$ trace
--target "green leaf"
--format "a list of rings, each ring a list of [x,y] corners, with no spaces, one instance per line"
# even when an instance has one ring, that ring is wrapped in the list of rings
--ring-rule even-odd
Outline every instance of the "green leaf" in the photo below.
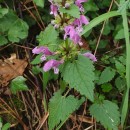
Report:
[[[94,27],[98,25],[99,23],[103,22],[103,21],[115,16],[122,15],[118,12],[116,11],[112,11],[101,15],[97,17],[91,21],[90,22],[87,26],[84,27],[84,31],[83,31],[82,35],[93,28]]]
[[[33,66],[32,69],[33,74],[37,75],[38,74],[43,71],[42,70],[39,66]]]
[[[39,40],[39,45],[46,46],[51,50],[55,50],[57,47],[58,46],[57,41],[58,33],[54,28],[52,25],[50,25],[44,30],[46,31],[42,31],[37,38],[38,42]]]
[[[120,121],[120,115],[118,110],[118,106],[114,103],[107,100],[105,100],[101,103],[95,103],[90,107],[90,111],[91,115],[93,115],[96,119],[96,121],[100,121],[100,122],[104,127],[109,129],[118,130],[118,126]]]
[[[48,122],[49,126],[49,130],[55,129],[54,128],[55,126],[59,124],[59,123],[67,120],[70,114],[74,112],[75,110],[79,108],[80,105],[84,102],[84,98],[82,98],[79,100],[75,98],[75,97],[71,95],[67,97],[62,96],[60,91],[57,92],[53,94],[55,95],[50,99],[49,106],[49,118]]]
[[[23,39],[27,37],[28,33],[28,25],[26,24],[27,23],[20,19],[17,19],[13,24],[9,30],[8,33],[8,39],[12,42],[19,42],[21,38],[22,39]]]
[[[110,81],[114,78],[115,74],[115,70],[111,69],[113,68],[107,67],[106,67],[103,72],[102,72],[98,83],[99,85],[105,83],[109,82]]]
[[[0,38],[0,46],[4,45],[8,43],[8,41],[5,37],[1,35]]]
[[[36,56],[31,63],[33,65],[40,64],[41,62],[40,57],[41,59],[42,54],[40,54]]]
[[[109,83],[104,83],[106,84],[102,84],[101,87],[103,92],[110,92],[112,89],[112,85]]]
[[[44,7],[44,0],[33,0],[34,3],[38,6],[42,8]]]
[[[117,32],[117,33],[114,37],[114,39],[119,40],[120,39],[124,39],[125,38],[124,33],[124,29],[123,28],[118,31]]]
[[[69,83],[69,87],[72,88],[73,88],[80,92],[80,94],[84,95],[89,99],[92,101],[94,100],[93,91],[94,87],[94,83],[93,82],[95,78],[94,72],[92,71],[94,71],[94,67],[92,63],[92,61],[91,61],[87,58],[85,56],[79,55],[77,60],[72,63],[70,62],[68,62],[63,66],[62,71],[61,69],[63,79],[67,82],[65,83]]]
[[[8,130],[10,128],[11,124],[9,123],[7,123],[3,125],[2,130]]]
[[[0,32],[4,32],[9,30],[9,29],[12,25],[18,18],[18,16],[11,10],[9,10],[9,12],[1,18],[0,19]]]
[[[105,27],[103,31],[103,35],[107,35],[112,31],[110,30],[114,30],[114,27],[112,23],[108,21],[107,20]]]
[[[124,65],[120,62],[116,60],[115,63],[116,68],[118,72],[120,75],[124,75],[126,71],[126,69]]]
[[[121,91],[125,90],[126,84],[126,80],[124,78],[118,77],[117,77],[115,81],[115,84],[119,91]]]
[[[108,44],[108,40],[100,40],[100,43],[98,47],[100,49],[104,49]]]
[[[68,15],[72,16],[76,18],[79,18],[80,17],[80,13],[79,9],[76,5],[72,4],[69,9],[68,7],[67,9],[65,8],[60,8],[59,11],[63,13],[70,14]]]
[[[85,1],[83,8],[84,6],[85,12],[91,11],[95,11],[99,10],[99,9],[95,3],[93,2],[95,1],[89,0],[86,2]]]
[[[1,8],[0,6],[0,18],[1,18],[6,14],[7,14],[9,10],[5,8]]]
[[[12,93],[15,94],[19,91],[24,91],[28,90],[28,88],[26,84],[25,83],[26,80],[23,76],[19,76],[17,77],[11,81],[10,88]]]
[[[43,70],[43,90],[45,90],[49,81],[50,72],[44,72]]]

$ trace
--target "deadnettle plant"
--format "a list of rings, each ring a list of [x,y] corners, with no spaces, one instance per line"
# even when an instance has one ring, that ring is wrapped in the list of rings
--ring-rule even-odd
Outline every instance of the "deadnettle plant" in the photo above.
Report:
[[[84,9],[82,5],[82,3],[87,2],[87,0],[77,0],[75,1],[71,0],[62,2],[58,1],[50,0],[49,2],[51,3],[50,8],[50,14],[54,16],[54,20],[51,21],[51,23],[54,27],[55,29],[59,29],[60,32],[65,33],[63,34],[64,38],[64,42],[61,43],[55,52],[50,51],[48,47],[43,46],[37,47],[36,47],[31,51],[35,54],[42,54],[40,60],[45,62],[44,66],[43,67],[44,72],[46,72],[52,69],[53,69],[55,74],[58,74],[59,72],[59,66],[68,60],[73,61],[77,56],[78,55],[82,55],[86,57],[93,61],[93,62],[97,61],[96,57],[92,54],[89,52],[87,52],[83,54],[81,54],[78,48],[77,47],[82,45],[83,44],[81,40],[81,34],[83,30],[83,25],[85,25],[89,24],[89,22],[87,18],[83,15]],[[60,8],[62,8],[68,10],[71,8],[71,5],[77,6],[79,8],[79,12],[80,14],[78,19],[76,16],[76,18],[66,13],[60,12]],[[54,56],[56,57],[58,58],[54,58]],[[71,40],[68,40],[69,39]]]

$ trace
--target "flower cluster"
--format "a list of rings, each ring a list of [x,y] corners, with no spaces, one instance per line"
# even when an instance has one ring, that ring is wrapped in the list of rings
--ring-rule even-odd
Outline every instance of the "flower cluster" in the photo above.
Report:
[[[58,66],[64,62],[63,60],[60,61],[52,59],[48,61],[47,61],[43,67],[43,70],[46,72],[50,70],[51,69],[53,69],[55,74],[58,74],[59,71]],[[46,61],[47,60],[47,56],[55,55],[55,53],[50,51],[47,47],[42,46],[40,47],[35,47],[32,51],[33,54],[42,54],[41,59],[41,61]]]
[[[55,74],[58,74],[59,72],[58,65],[59,67],[59,65],[64,63],[64,59],[59,60],[51,59],[52,60],[48,60],[44,65],[43,68],[44,72],[46,72],[52,69],[53,69]],[[33,54],[42,54],[41,59],[41,61],[46,61],[48,56],[57,55],[57,53],[53,52],[52,52],[46,47],[43,46],[39,47],[35,47],[32,51]],[[97,61],[96,57],[92,54],[89,52],[82,54],[84,56],[88,58],[94,62]]]
[[[82,27],[83,24],[87,25],[89,22],[87,18],[82,14],[84,11],[84,7],[83,9],[82,3],[87,2],[87,0],[76,0],[75,2],[70,0],[70,1],[60,2],[62,3],[55,2],[51,0],[50,0],[51,4],[50,8],[51,10],[50,14],[53,14],[55,18],[56,19],[52,21],[52,25],[53,24],[55,25],[53,26],[57,28],[63,26],[63,29],[65,33],[64,35],[64,39],[66,39],[68,37],[76,44],[82,45],[81,38],[81,36],[80,36],[82,32],[83,28]],[[60,12],[59,9],[61,7],[68,9],[70,8],[72,4],[74,4],[79,8],[80,16],[79,18],[75,18],[71,16],[66,15]]]
[[[76,56],[80,54],[88,58],[94,62],[97,61],[96,57],[92,54],[89,52],[82,54],[79,51],[76,44],[80,45],[81,47],[82,43],[81,38],[81,34],[83,30],[83,27],[81,26],[89,24],[89,22],[85,16],[83,15],[84,9],[82,5],[82,3],[87,2],[87,0],[75,0],[77,1],[71,0],[67,0],[63,1],[57,0],[59,1],[53,0],[49,0],[51,4],[50,9],[51,9],[50,14],[54,15],[55,21],[54,19],[51,23],[55,26],[53,27],[58,28],[63,32],[64,32],[64,42],[61,43],[58,50],[55,50],[58,52],[53,52],[49,50],[49,48],[44,46],[36,47],[32,50],[32,53],[35,54],[42,54],[41,58],[40,59],[41,61],[45,61],[45,63],[43,67],[43,70],[46,72],[52,69],[53,69],[55,74],[58,74],[59,72],[59,68],[58,70],[59,65],[60,65],[67,61],[65,60],[75,59]],[[73,16],[66,13],[60,12],[60,8],[65,9],[68,11],[72,4],[73,5],[78,9],[79,13],[80,14],[78,18],[73,17]],[[54,60],[54,56],[58,58]],[[69,38],[70,40],[67,39]]]

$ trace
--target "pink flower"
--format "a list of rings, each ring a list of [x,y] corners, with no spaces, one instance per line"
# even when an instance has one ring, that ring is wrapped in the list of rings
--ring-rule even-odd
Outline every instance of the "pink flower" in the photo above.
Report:
[[[54,69],[54,73],[56,74],[60,73],[59,72],[58,66],[64,62],[62,60],[60,61],[52,59],[47,62],[45,64],[43,68],[44,71],[46,72],[50,70],[50,69]]]
[[[52,4],[51,3],[50,9],[51,7],[51,11],[50,14],[53,14],[55,17],[57,15],[58,7],[56,5]]]
[[[54,53],[50,51],[47,47],[42,46],[40,47],[35,47],[32,51],[33,54],[38,54],[42,53],[46,55],[53,55]]]
[[[40,47],[35,47],[32,51],[32,53],[37,54],[43,53],[42,57],[41,55],[41,60],[44,61],[46,60],[46,56],[49,55],[53,55],[54,53],[55,52],[51,52],[47,47],[42,46]]]
[[[81,40],[80,36],[78,32],[79,31],[75,31],[77,30],[73,27],[75,26],[69,25],[65,27],[64,30],[65,30],[64,39],[68,38],[67,37],[68,35],[70,39],[76,44],[80,42]]]
[[[39,54],[43,52],[44,47],[35,47],[32,51],[33,54]]]
[[[98,61],[97,60],[95,56],[96,55],[91,54],[93,53],[88,52],[86,53],[83,54],[83,55],[88,58],[94,62]]]
[[[82,25],[83,24],[87,24],[85,25],[89,24],[89,22],[87,18],[83,15],[81,15],[79,19],[75,19],[73,23],[75,25],[81,27]]]
[[[76,0],[75,3],[79,8],[81,12],[84,12],[84,9],[81,3],[87,2],[87,0]]]

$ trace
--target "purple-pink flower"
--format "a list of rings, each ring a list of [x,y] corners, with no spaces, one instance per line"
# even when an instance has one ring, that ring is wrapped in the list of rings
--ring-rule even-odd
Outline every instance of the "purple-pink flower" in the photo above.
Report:
[[[59,72],[58,66],[64,62],[62,60],[60,61],[52,59],[48,61],[47,61],[44,66],[43,69],[45,72],[49,71],[50,69],[54,69],[54,73],[56,74],[60,73]]]
[[[55,52],[51,52],[47,47],[42,46],[40,47],[35,47],[32,51],[32,53],[37,54],[44,53],[42,54],[49,55],[53,55],[54,53]]]
[[[65,31],[64,38],[65,39],[66,39],[68,35],[70,39],[76,44],[80,42],[81,40],[80,36],[78,32],[79,31],[75,31],[77,30],[73,27],[75,26],[69,25],[65,27],[64,30]]]
[[[82,3],[87,2],[87,0],[76,0],[75,3],[79,8],[81,12],[84,12],[84,7],[83,9]]]
[[[57,15],[58,7],[56,5],[52,4],[51,4],[50,8],[51,10],[50,14],[53,14],[55,17]]]
[[[83,55],[88,58],[94,62],[98,61],[97,60],[95,56],[96,55],[91,54],[93,53],[88,52],[86,53],[83,54]]]
[[[37,54],[43,53],[42,54],[44,55],[41,56],[41,60],[44,61],[46,60],[46,56],[49,55],[53,55],[54,53],[55,52],[51,52],[47,47],[42,46],[40,47],[35,47],[32,51],[32,53]]]
[[[83,25],[81,24],[85,24],[85,25],[89,24],[89,22],[87,18],[83,15],[81,15],[79,19],[75,19],[73,23],[73,25],[80,27]]]

